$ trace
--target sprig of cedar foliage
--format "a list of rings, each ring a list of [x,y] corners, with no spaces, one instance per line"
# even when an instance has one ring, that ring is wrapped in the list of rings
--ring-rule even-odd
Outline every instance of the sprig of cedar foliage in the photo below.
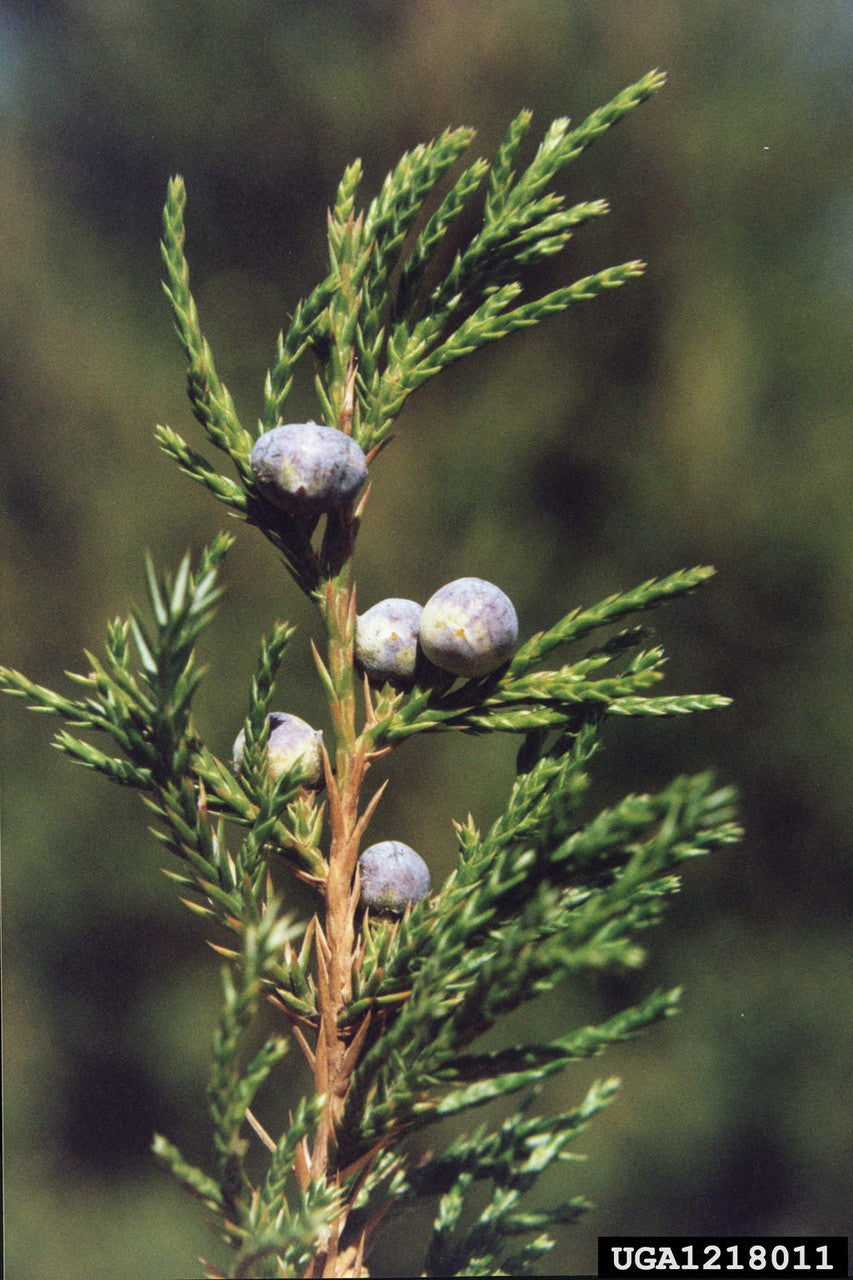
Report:
[[[353,212],[362,168],[357,160],[345,171],[329,219],[330,272],[295,310],[287,334],[281,333],[265,384],[259,433],[279,422],[298,361],[309,354],[317,361],[316,388],[326,422],[340,424],[350,360],[357,371],[351,433],[368,455],[387,441],[393,422],[411,393],[449,364],[476,349],[643,273],[643,263],[634,260],[604,269],[530,301],[519,302],[524,287],[519,273],[533,262],[561,250],[579,225],[608,212],[606,201],[585,201],[566,209],[563,195],[546,189],[563,168],[599,136],[663,85],[663,73],[652,71],[572,130],[567,119],[554,120],[529,164],[518,175],[514,167],[532,121],[526,110],[513,121],[493,166],[479,158],[461,172],[409,247],[409,240],[427,199],[474,138],[472,129],[454,129],[404,155],[364,215]],[[318,587],[318,567],[306,525],[271,508],[254,487],[248,458],[254,438],[242,427],[228,389],[220,380],[190,292],[184,228],[185,190],[181,177],[171,179],[164,213],[162,250],[175,325],[188,360],[188,390],[193,410],[210,443],[230,456],[237,479],[223,474],[170,427],[157,427],[157,441],[183,470],[242,518],[256,525],[275,544],[299,586],[309,593]],[[487,189],[480,227],[457,252],[443,278],[428,290],[428,270],[483,184]]]
[[[365,502],[329,517],[322,539],[314,541],[316,522],[275,510],[255,487],[248,457],[255,437],[242,426],[200,327],[184,251],[184,186],[171,180],[163,220],[165,286],[187,362],[190,405],[210,444],[228,457],[234,474],[226,475],[170,427],[157,427],[157,441],[184,471],[272,542],[298,586],[316,602],[327,627],[327,659],[315,651],[333,730],[328,765],[328,810],[301,783],[297,767],[273,786],[267,771],[268,712],[293,628],[279,621],[263,639],[248,693],[240,774],[209,750],[192,716],[192,699],[205,672],[196,666],[196,644],[220,597],[216,576],[233,539],[225,534],[162,580],[147,563],[150,620],[137,611],[110,625],[103,659],[90,655],[78,699],[57,694],[1,667],[0,687],[66,722],[54,744],[77,762],[141,793],[156,823],[153,833],[180,865],[167,871],[192,910],[229,933],[222,1014],[216,1031],[209,1091],[215,1173],[195,1169],[165,1137],[155,1138],[155,1154],[217,1219],[221,1236],[236,1252],[230,1276],[361,1274],[370,1238],[388,1212],[436,1196],[436,1216],[422,1271],[427,1275],[527,1274],[553,1244],[548,1228],[571,1221],[587,1206],[581,1195],[533,1213],[522,1199],[550,1166],[572,1158],[571,1145],[615,1092],[617,1081],[597,1082],[578,1106],[556,1116],[530,1114],[536,1091],[548,1077],[639,1033],[676,1011],[679,991],[659,991],[597,1025],[576,1028],[547,1041],[479,1052],[475,1041],[503,1016],[572,973],[635,967],[644,957],[638,939],[677,890],[680,864],[736,840],[732,793],[705,776],[679,778],[655,795],[631,795],[599,813],[589,812],[589,768],[606,715],[680,715],[726,705],[727,699],[705,694],[653,696],[665,657],[644,626],[616,627],[704,584],[712,569],[682,570],[570,613],[524,642],[503,669],[481,679],[422,678],[407,692],[364,687],[364,714],[357,720],[352,648],[355,607],[350,561]],[[322,417],[354,435],[372,463],[409,395],[457,358],[641,273],[636,260],[608,267],[540,297],[524,298],[524,269],[562,250],[576,229],[608,212],[600,198],[569,206],[550,185],[567,163],[664,83],[653,71],[575,128],[555,120],[526,166],[519,161],[532,121],[526,110],[513,121],[493,164],[478,157],[438,192],[474,137],[471,129],[453,129],[405,154],[364,213],[356,213],[359,162],[345,171],[329,216],[330,272],[295,309],[265,378],[259,433],[279,422],[300,359],[313,359]],[[381,791],[363,806],[359,792],[366,769],[417,733],[449,731],[520,734],[516,777],[504,811],[484,834],[471,821],[457,827],[457,866],[441,889],[393,922],[358,912],[354,852]],[[254,1094],[279,1064],[287,1043],[276,1035],[255,1049],[252,1033],[262,998],[276,1007],[314,1071],[317,1093],[302,1100],[278,1140],[269,1136],[250,1111]],[[399,1143],[406,1134],[515,1094],[517,1109],[496,1128],[488,1121],[413,1165]],[[283,915],[273,874],[280,866],[314,887],[323,905],[308,923]],[[480,1182],[492,1187],[478,1218],[466,1216],[469,1191]],[[267,1169],[259,1182],[244,1161],[250,1141],[259,1143]],[[596,645],[545,666],[552,653],[595,634]],[[479,224],[463,239],[461,216],[480,200]]]

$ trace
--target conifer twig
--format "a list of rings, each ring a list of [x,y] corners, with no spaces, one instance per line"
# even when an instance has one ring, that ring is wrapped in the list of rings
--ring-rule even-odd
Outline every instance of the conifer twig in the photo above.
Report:
[[[356,607],[355,553],[375,463],[408,396],[459,359],[642,274],[635,258],[531,297],[527,267],[552,257],[609,210],[602,198],[568,202],[551,184],[570,162],[665,82],[654,70],[575,126],[558,118],[524,161],[533,117],[523,109],[510,124],[495,160],[463,160],[474,130],[455,127],[405,153],[364,211],[357,209],[361,164],[346,168],[327,216],[329,268],[280,333],[264,384],[259,439],[246,432],[216,368],[189,287],[182,178],[170,180],[163,220],[165,286],[186,360],[189,398],[207,442],[230,460],[227,476],[169,426],[157,427],[156,442],[183,472],[267,538],[323,623],[322,641],[310,644],[329,723],[322,735],[281,706],[288,691],[275,685],[295,629],[277,620],[262,638],[246,697],[234,716],[233,758],[221,760],[203,736],[192,707],[205,673],[196,653],[222,595],[217,576],[234,538],[224,534],[164,575],[146,558],[147,607],[110,624],[103,656],[87,653],[87,670],[70,676],[79,696],[58,694],[2,666],[0,688],[64,722],[54,744],[73,761],[141,794],[183,903],[214,932],[209,945],[225,963],[208,1088],[213,1172],[193,1166],[164,1136],[154,1136],[154,1155],[209,1211],[233,1256],[230,1277],[364,1276],[372,1239],[397,1210],[430,1197],[436,1209],[419,1270],[427,1276],[528,1274],[553,1245],[552,1228],[573,1222],[589,1206],[572,1187],[560,1202],[531,1209],[527,1197],[548,1168],[573,1158],[574,1143],[615,1095],[618,1080],[602,1079],[558,1115],[533,1113],[542,1082],[675,1014],[679,990],[656,991],[605,1019],[532,1041],[485,1048],[479,1039],[510,1013],[571,974],[636,968],[688,861],[738,840],[733,792],[702,773],[597,809],[590,803],[591,767],[608,716],[678,716],[723,707],[729,699],[708,693],[658,693],[666,654],[644,625],[615,626],[703,586],[713,569],[684,569],[568,613],[528,638],[461,663],[429,648],[425,613],[410,646],[414,664],[405,677],[372,667]],[[366,777],[409,737],[451,731],[519,735],[515,777],[503,810],[485,833],[472,820],[456,823],[456,864],[442,886],[399,879],[423,860],[399,840],[362,849],[389,782]],[[314,1085],[293,1107],[277,1137],[261,1091],[272,1093],[292,1033]],[[321,423],[278,425],[299,361],[312,361]],[[484,1119],[416,1162],[401,1139],[476,1109]],[[335,440],[316,477],[291,453],[263,453],[295,428],[300,443]],[[293,876],[314,896],[302,923],[293,914]],[[378,882],[370,857],[384,846],[390,880]],[[497,1120],[489,1104],[515,1097],[513,1112]],[[358,485],[347,487],[342,457],[354,460]],[[453,617],[447,628],[467,640],[466,621]],[[262,1007],[276,1026],[260,1033]],[[597,631],[594,648],[571,650]]]

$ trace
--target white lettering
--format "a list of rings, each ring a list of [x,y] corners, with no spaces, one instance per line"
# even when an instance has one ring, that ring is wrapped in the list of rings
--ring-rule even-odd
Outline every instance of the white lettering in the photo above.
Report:
[[[622,1247],[614,1246],[612,1249],[612,1259],[614,1268],[618,1270],[628,1270],[631,1266],[633,1254],[633,1248],[629,1247]],[[620,1261],[619,1254],[625,1254],[625,1261]]]
[[[657,1269],[662,1270],[668,1269],[677,1270],[681,1269],[674,1252],[669,1246],[661,1246],[659,1253],[658,1260]]]

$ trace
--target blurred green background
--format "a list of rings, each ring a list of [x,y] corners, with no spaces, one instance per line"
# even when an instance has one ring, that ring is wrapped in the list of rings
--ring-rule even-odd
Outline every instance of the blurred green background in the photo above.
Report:
[[[267,545],[178,472],[151,439],[159,420],[200,441],[185,398],[181,358],[159,283],[159,218],[169,174],[185,174],[191,282],[218,365],[248,426],[254,424],[276,335],[300,296],[324,274],[325,211],[345,163],[363,157],[365,204],[403,149],[458,123],[478,127],[477,153],[491,155],[520,106],[533,108],[537,138],[556,114],[581,118],[654,65],[668,69],[670,85],[588,152],[560,180],[572,200],[608,197],[613,214],[589,227],[536,280],[544,289],[633,256],[649,261],[647,277],[458,364],[407,404],[394,445],[379,460],[358,562],[361,606],[392,593],[424,600],[443,580],[469,573],[495,580],[514,597],[526,635],[576,606],[682,566],[711,561],[720,573],[701,593],[652,617],[671,658],[668,691],[719,691],[735,698],[733,709],[682,721],[609,723],[595,772],[598,802],[709,764],[741,788],[747,835],[742,849],[687,868],[683,893],[653,937],[648,968],[628,980],[577,983],[537,1002],[513,1032],[534,1035],[601,1016],[657,985],[687,984],[683,1015],[639,1041],[548,1086],[543,1106],[570,1105],[597,1074],[621,1074],[625,1090],[580,1144],[589,1158],[541,1188],[544,1200],[586,1191],[597,1208],[561,1238],[548,1270],[594,1272],[597,1234],[837,1234],[849,1231],[853,1162],[849,1089],[851,1042],[853,481],[851,80],[853,13],[845,0],[666,2],[382,0],[5,0],[0,10],[0,420],[2,424],[2,661],[67,692],[64,669],[86,670],[82,648],[100,649],[106,622],[142,596],[142,550],[166,567],[228,523],[240,535],[226,565],[227,598],[201,649],[212,670],[197,713],[213,749],[226,754],[241,722],[260,633],[277,616],[301,625],[279,681],[277,704],[323,723],[307,650],[316,624]],[[198,1255],[222,1259],[200,1208],[153,1168],[147,1149],[155,1127],[206,1163],[205,1079],[220,978],[202,926],[176,901],[138,799],[71,765],[48,747],[55,723],[3,700],[4,1075],[7,1275],[15,1280],[158,1280],[196,1273]],[[452,817],[492,821],[510,780],[515,742],[440,739],[410,744],[391,763],[394,784],[373,829],[414,843],[443,876],[453,857]],[[370,1260],[373,1275],[413,1274],[432,1206],[392,1226]],[[259,1110],[277,1132],[305,1080],[294,1053],[286,1095],[266,1095]],[[308,371],[289,401],[293,421],[316,412]]]

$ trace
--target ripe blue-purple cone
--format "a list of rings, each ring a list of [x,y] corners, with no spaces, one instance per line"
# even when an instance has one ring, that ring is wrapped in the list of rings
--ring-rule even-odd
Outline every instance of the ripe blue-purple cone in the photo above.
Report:
[[[478,677],[494,671],[511,657],[518,641],[518,619],[512,602],[500,588],[480,578],[468,577],[450,582],[435,592],[424,607],[419,632],[420,645],[428,659],[441,669],[461,677]]]
[[[410,684],[414,679],[422,606],[408,599],[388,598],[373,606],[356,619],[355,653],[361,667],[371,681],[381,685],[387,681],[398,685]]]
[[[416,904],[429,893],[431,884],[429,868],[422,858],[409,846],[399,841],[387,840],[373,845],[363,852],[359,859],[361,904],[373,910],[401,915],[409,903]]]
[[[308,723],[292,714],[280,712],[270,712],[267,717],[270,727],[267,748],[267,758],[270,781],[274,784],[298,762],[302,765],[303,774],[300,780],[303,786],[315,789],[323,786],[324,778],[322,751],[322,732],[313,729]],[[245,741],[245,730],[241,729],[233,745],[233,767],[236,774],[241,773]]]
[[[367,478],[367,465],[363,451],[351,437],[336,429],[310,422],[302,424],[282,424],[260,436],[252,449],[250,461],[256,485],[270,502],[294,515],[319,515],[336,507],[354,497]]]

